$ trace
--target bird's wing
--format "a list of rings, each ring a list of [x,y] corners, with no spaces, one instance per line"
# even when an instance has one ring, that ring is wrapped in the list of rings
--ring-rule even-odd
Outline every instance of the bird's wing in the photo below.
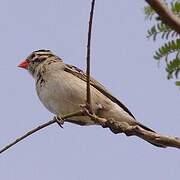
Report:
[[[109,92],[108,91],[105,87],[93,78],[91,76],[90,80],[90,84],[99,91],[114,102],[115,103],[117,104],[125,111],[131,116],[135,119],[135,117],[133,115],[126,106],[122,103]],[[65,66],[64,71],[65,71],[72,74],[82,80],[86,82],[87,78],[86,74],[80,69],[72,65],[65,64]]]
[[[93,78],[91,76],[90,80],[90,84],[95,88],[102,93],[107,97],[113,101],[113,102],[117,104],[125,111],[131,116],[135,119],[135,117],[133,115],[123,103],[122,103],[112,95],[111,94],[105,87]],[[85,73],[80,69],[76,67],[71,65],[65,64],[64,71],[65,71],[74,75],[80,79],[86,82],[87,77]],[[137,123],[138,125],[146,130],[153,132],[156,132],[151,129],[138,122]],[[166,146],[161,145],[153,143],[154,142],[148,141],[150,143],[158,147],[162,147],[165,148]],[[77,122],[77,124],[82,125],[86,125],[78,122]],[[69,120],[69,122],[75,122],[70,120]]]

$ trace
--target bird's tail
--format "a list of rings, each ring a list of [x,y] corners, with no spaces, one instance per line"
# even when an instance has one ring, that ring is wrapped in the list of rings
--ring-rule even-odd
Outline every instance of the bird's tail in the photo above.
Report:
[[[137,121],[137,125],[138,125],[142,128],[146,130],[151,132],[156,133],[155,131],[142,124],[138,122]],[[156,143],[152,142],[148,140],[144,139],[145,140],[153,145],[157,147],[166,148],[166,146]]]

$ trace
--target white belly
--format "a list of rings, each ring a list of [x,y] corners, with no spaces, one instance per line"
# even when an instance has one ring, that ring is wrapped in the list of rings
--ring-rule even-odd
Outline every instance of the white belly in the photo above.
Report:
[[[48,110],[53,113],[57,115],[63,116],[64,115],[75,112],[81,109],[80,105],[82,105],[86,103],[86,84],[87,83],[82,80],[67,72],[61,71],[57,73],[53,73],[43,78],[47,80],[46,81],[42,87],[37,87],[36,86],[38,95],[41,101]],[[91,98],[93,110],[96,114],[97,108],[98,110],[99,105],[103,105],[103,110],[101,110],[100,118],[101,117],[103,117],[107,119],[112,118],[116,120],[122,121],[130,123],[133,122],[134,124],[134,119],[127,113],[118,105],[105,96],[103,94],[93,87],[91,87]],[[86,122],[86,124],[95,124],[94,122],[87,117],[75,117],[70,119],[73,119],[71,120]]]
[[[75,112],[81,109],[80,105],[85,104],[86,100],[86,83],[79,79],[66,72],[60,73],[59,72],[52,75],[57,77],[48,77],[47,82],[41,87],[36,87],[38,96],[43,104],[48,110],[54,114],[62,116],[71,113]],[[87,124],[94,124],[93,120],[92,122],[88,117],[76,117],[72,119],[76,121],[86,121]],[[66,78],[63,78],[65,74]]]

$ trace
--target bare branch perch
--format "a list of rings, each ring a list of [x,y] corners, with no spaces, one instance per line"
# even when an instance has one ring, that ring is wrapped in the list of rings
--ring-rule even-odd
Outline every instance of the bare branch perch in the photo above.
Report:
[[[94,12],[95,0],[92,0],[91,7],[89,22],[88,35],[87,51],[87,68],[86,72],[87,78],[87,100],[86,104],[89,111],[90,112],[92,113],[91,100],[90,82],[90,56],[91,40],[92,28],[93,16]]]
[[[110,119],[110,120],[105,119],[91,114],[87,112],[89,111],[85,111],[86,114],[91,117],[92,120],[99,124],[104,128],[109,128],[114,134],[123,133],[127,135],[125,136],[135,136],[140,137],[140,138],[155,144],[166,147],[175,147],[179,149],[180,149],[180,139],[179,137],[175,137],[164,135],[163,135],[153,132],[148,131],[144,129],[137,125],[133,126],[132,126],[125,122],[121,122]]]
[[[0,150],[0,154],[7,150],[8,149],[24,139],[29,136],[42,129],[54,123],[58,123],[57,122],[54,118],[53,120],[51,120],[41,125],[40,125],[37,127],[29,131],[22,136],[18,138],[14,141],[6,146]],[[83,112],[81,111],[77,111],[79,112],[73,112],[75,113],[68,114],[62,117],[60,117],[64,120],[71,117],[75,116],[79,116],[83,115]]]
[[[128,124],[123,122],[123,123],[116,122],[112,121],[107,121],[107,126],[109,126],[112,131],[113,132],[117,134],[122,132],[126,134],[128,136],[137,136],[143,139],[152,143],[157,144],[164,146],[175,147],[180,149],[180,138],[176,137],[173,137],[152,132],[146,130],[137,125],[136,126],[132,126]]]
[[[163,22],[169,26],[178,33],[180,34],[180,18],[175,15],[166,5],[162,0],[145,0],[156,12],[160,17]]]
[[[134,126],[129,125],[128,123],[115,121],[111,119],[109,120],[102,118],[99,117],[90,113],[88,109],[83,109],[85,110],[78,111],[61,117],[64,121],[68,122],[68,118],[76,116],[82,116],[86,115],[88,116],[94,121],[100,125],[104,128],[109,128],[112,132],[116,134],[120,133],[124,133],[128,136],[136,136],[141,138],[147,141],[164,146],[173,147],[180,149],[180,138],[176,137],[169,136],[151,132],[145,130],[139,126],[138,125]],[[44,128],[54,123],[56,123],[56,120],[50,120],[50,121],[39,126],[29,131],[25,134],[6,146],[0,150],[0,154],[7,150],[11,147],[13,146],[27,137]]]

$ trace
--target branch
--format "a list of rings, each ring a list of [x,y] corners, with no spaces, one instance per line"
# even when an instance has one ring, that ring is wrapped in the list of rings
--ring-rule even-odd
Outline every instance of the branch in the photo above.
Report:
[[[163,135],[153,132],[148,131],[144,129],[137,125],[133,126],[130,125],[126,123],[115,122],[113,121],[108,121],[107,124],[111,123],[109,125],[112,132],[117,133],[115,134],[123,132],[124,133],[128,136],[133,136],[133,135],[141,138],[147,141],[157,145],[167,147],[167,146],[171,147],[175,147],[180,149],[180,138],[176,137],[169,136],[165,135]]]
[[[90,113],[88,109],[84,108],[85,109],[72,113],[68,114],[60,118],[67,122],[72,122],[67,119],[68,118],[76,116],[83,116],[87,115],[88,116],[95,122],[100,125],[104,128],[109,128],[112,132],[116,134],[120,133],[124,133],[128,136],[133,136],[133,135],[141,138],[149,142],[159,145],[163,147],[164,146],[175,147],[180,149],[180,138],[163,135],[157,134],[159,133],[152,132],[145,130],[139,126],[138,125],[132,126],[127,123],[123,122],[120,122],[112,120],[113,119],[108,120],[104,118],[101,118],[93,114],[93,115]],[[7,150],[11,147],[13,146],[27,137],[44,128],[52,124],[57,123],[57,119],[53,119],[29,131],[22,136],[18,138],[11,143],[4,147],[5,148],[0,149],[0,154]]]
[[[90,58],[91,38],[92,27],[93,17],[95,2],[95,0],[92,0],[91,7],[89,22],[88,35],[87,50],[87,67],[86,71],[87,79],[87,102],[86,104],[89,111],[90,112],[92,113],[91,98],[90,83]]]
[[[180,34],[180,18],[175,15],[166,5],[162,0],[145,0],[156,12],[160,17],[163,22],[164,23],[170,27],[178,33]]]
[[[151,132],[144,129],[137,125],[132,126],[125,122],[121,122],[112,120],[112,119],[109,120],[90,114],[86,109],[85,113],[93,120],[104,128],[109,128],[114,134],[123,133],[127,135],[125,136],[136,136],[149,142],[160,147],[175,147],[179,149],[180,149],[180,139],[179,137],[175,137],[164,135],[159,134],[155,132]]]
[[[24,139],[29,136],[42,129],[52,124],[57,122],[57,121],[54,117],[54,119],[47,122],[29,131],[22,136],[18,138],[14,141],[6,146],[0,150],[0,154],[7,150],[8,149]],[[71,113],[66,115],[60,118],[64,120],[66,119],[74,116],[79,116],[83,115],[83,112],[81,111],[76,111],[78,112]]]

